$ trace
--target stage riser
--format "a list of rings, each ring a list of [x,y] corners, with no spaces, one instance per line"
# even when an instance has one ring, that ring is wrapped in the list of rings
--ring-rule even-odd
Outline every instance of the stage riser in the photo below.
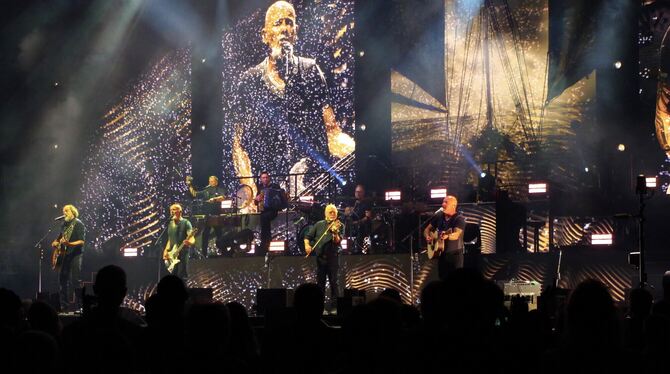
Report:
[[[302,283],[315,282],[315,259],[296,256],[279,256],[271,258],[267,265],[265,259],[260,257],[220,258],[191,261],[189,288],[212,288],[214,300],[221,302],[237,301],[251,309],[256,301],[256,290],[262,288],[283,288],[294,289]],[[341,295],[344,288],[354,288],[366,290],[369,301],[385,288],[394,288],[399,290],[405,303],[418,302],[419,295],[424,286],[431,281],[437,279],[437,263],[420,254],[415,262],[413,280],[410,276],[410,258],[408,254],[387,254],[383,255],[340,255],[339,287]],[[595,252],[591,251],[564,251],[561,261],[561,276],[558,285],[563,288],[574,288],[579,282],[594,277],[607,285],[616,301],[622,301],[633,282],[635,270],[626,263],[626,254],[614,251]],[[466,264],[478,267],[487,278],[497,281],[517,280],[522,281],[537,281],[545,287],[554,283],[559,256],[558,252],[533,254],[529,253],[484,255],[466,258]],[[132,288],[127,301],[130,306],[141,309],[143,302],[155,289],[155,279]]]

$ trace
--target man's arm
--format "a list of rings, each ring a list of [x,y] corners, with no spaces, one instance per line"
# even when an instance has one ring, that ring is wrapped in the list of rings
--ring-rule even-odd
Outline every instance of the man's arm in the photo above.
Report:
[[[451,231],[452,232],[448,235],[448,239],[451,241],[455,240],[459,240],[463,234],[466,222],[465,221],[464,217],[460,216],[456,225]]]
[[[167,260],[168,258],[168,252],[171,246],[170,240],[168,239],[166,243],[166,245],[163,252],[163,259]]]
[[[316,234],[316,224],[310,227],[310,228],[305,235],[304,239],[304,243],[306,254],[308,257],[310,255],[313,249],[310,243],[315,238]]]
[[[183,244],[186,246],[190,246],[194,244],[195,242],[195,236],[191,236],[193,230],[190,221],[186,220],[187,229],[186,231],[187,239],[184,240]]]
[[[431,233],[433,229],[433,227],[431,223],[429,223],[424,230],[424,237],[427,242],[430,243],[432,242],[432,238]]]
[[[335,114],[333,108],[327,104],[322,108],[322,115],[326,130],[328,142],[328,146],[330,154],[338,158],[342,158],[352,153],[355,148],[355,142],[352,137],[342,131],[336,120]]]

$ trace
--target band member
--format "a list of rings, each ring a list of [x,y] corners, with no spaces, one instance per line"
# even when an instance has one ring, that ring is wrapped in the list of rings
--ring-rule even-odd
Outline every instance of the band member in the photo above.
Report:
[[[61,232],[58,238],[52,242],[52,247],[64,250],[64,256],[60,259],[59,280],[59,291],[61,312],[72,311],[75,307],[75,299],[74,290],[75,286],[79,285],[82,261],[82,255],[84,251],[86,229],[83,223],[78,219],[79,213],[75,206],[68,204],[63,207],[64,221]]]
[[[329,203],[325,209],[325,219],[318,222],[312,226],[306,234],[304,240],[305,249],[308,256],[314,251],[316,256],[317,268],[317,283],[325,295],[325,289],[326,277],[328,277],[331,293],[331,301],[336,301],[339,294],[338,289],[337,275],[339,266],[338,261],[338,256],[340,249],[340,243],[341,239],[340,234],[343,224],[337,219],[338,213],[336,206]]]
[[[195,242],[195,238],[190,236],[192,229],[191,223],[186,219],[182,217],[182,212],[183,210],[180,204],[175,203],[170,208],[171,219],[168,224],[168,239],[163,254],[163,259],[168,260],[168,251],[172,249],[176,245],[184,244],[183,250],[181,252],[178,257],[180,261],[174,269],[173,274],[174,274],[186,281],[188,277],[188,271],[189,249]]]
[[[353,206],[346,207],[344,213],[347,225],[347,236],[355,238],[355,244],[353,252],[362,252],[366,253],[369,249],[364,242],[365,238],[370,236],[372,229],[372,207],[368,200],[365,197],[365,188],[362,184],[358,184],[355,189],[354,195],[355,199]]]
[[[272,221],[277,217],[278,212],[281,208],[280,204],[273,203],[271,202],[277,198],[281,198],[281,194],[285,194],[277,183],[271,183],[271,179],[269,173],[266,171],[262,171],[260,175],[260,184],[258,188],[258,193],[254,200],[260,212],[261,238],[260,248],[256,249],[256,254],[263,257],[267,252],[272,238],[271,225]]]
[[[438,272],[440,279],[445,279],[449,272],[463,267],[464,261],[464,246],[463,235],[466,223],[465,219],[457,210],[457,199],[453,196],[449,195],[443,199],[441,210],[433,218],[424,230],[424,236],[427,242],[432,244],[433,240],[431,233],[435,228],[439,234],[437,240],[445,240],[444,245],[445,250],[440,255],[438,259]]]
[[[210,176],[208,180],[208,184],[202,191],[197,191],[192,184],[192,177],[187,177],[186,182],[189,188],[189,192],[191,196],[202,201],[204,205],[203,213],[207,215],[217,215],[219,211],[220,202],[224,200],[225,196],[224,190],[219,185],[219,179],[215,176]],[[222,227],[215,226],[213,227],[207,227],[206,221],[202,231],[202,242],[201,247],[202,255],[206,257],[208,254],[208,250],[210,235],[212,230],[214,231],[216,238],[216,246],[220,251],[224,250],[220,246],[221,240],[223,233]]]
[[[285,174],[303,172],[312,166],[319,167],[318,160],[329,160],[333,157],[342,158],[354,151],[354,139],[342,131],[336,120],[335,112],[330,103],[326,81],[322,71],[314,59],[295,55],[293,50],[298,38],[298,26],[294,6],[286,1],[276,1],[267,10],[261,36],[268,53],[265,59],[242,74],[233,106],[235,111],[232,159],[237,177],[248,177],[261,166],[274,173]]]

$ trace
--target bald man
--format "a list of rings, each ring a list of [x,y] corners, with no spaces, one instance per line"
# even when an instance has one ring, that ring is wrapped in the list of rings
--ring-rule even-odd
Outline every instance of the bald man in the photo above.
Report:
[[[235,128],[233,139],[232,156],[235,172],[238,177],[250,177],[254,170],[266,170],[274,174],[303,173],[313,171],[320,171],[319,162],[345,157],[354,151],[354,139],[341,131],[330,102],[325,76],[315,60],[294,54],[294,48],[298,39],[298,26],[296,12],[292,4],[285,1],[276,1],[267,10],[260,37],[267,48],[268,55],[262,62],[250,68],[241,76],[236,97],[237,102],[233,104]],[[254,185],[252,180],[241,180],[245,184]]]
[[[424,230],[424,235],[427,242],[432,243],[433,239],[431,234],[433,230],[437,230],[439,240],[445,240],[445,249],[438,258],[438,272],[440,279],[444,280],[451,271],[463,267],[464,261],[464,247],[463,234],[466,223],[465,219],[457,210],[458,200],[453,196],[449,195],[443,199],[441,211],[436,214]]]

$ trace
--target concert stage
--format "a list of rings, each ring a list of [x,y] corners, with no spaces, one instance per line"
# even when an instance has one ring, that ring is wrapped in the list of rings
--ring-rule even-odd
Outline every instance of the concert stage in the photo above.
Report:
[[[475,255],[466,255],[466,267],[478,267],[486,277],[501,283],[512,281],[519,282],[537,282],[544,288],[554,284],[560,260],[560,276],[558,287],[572,289],[580,282],[589,278],[599,279],[609,287],[616,301],[623,301],[629,288],[634,285],[636,272],[627,262],[627,253],[615,251],[599,251],[583,248],[570,248],[560,252]],[[218,258],[191,261],[190,278],[187,285],[191,288],[211,288],[214,300],[220,302],[239,301],[252,311],[256,300],[256,290],[264,288],[281,288],[294,289],[304,282],[315,282],[315,259],[296,256],[271,256],[267,262],[261,257]],[[408,253],[373,255],[341,255],[339,278],[341,295],[344,288],[365,290],[368,300],[386,288],[398,289],[405,303],[418,303],[420,292],[426,284],[437,278],[437,262],[428,259],[425,254],[416,254],[413,261]],[[142,311],[145,299],[155,290],[157,280],[146,278],[151,275],[145,273],[143,277],[129,273],[129,293],[125,305]],[[145,266],[132,266],[145,269],[152,265],[147,262]]]

